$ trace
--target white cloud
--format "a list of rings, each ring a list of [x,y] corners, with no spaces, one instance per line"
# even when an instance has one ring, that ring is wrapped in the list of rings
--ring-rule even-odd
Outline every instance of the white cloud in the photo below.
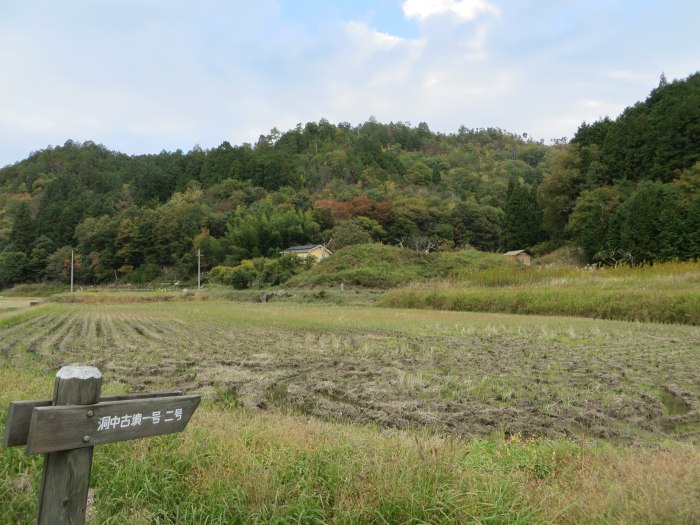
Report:
[[[432,16],[449,14],[463,20],[473,20],[483,12],[489,12],[493,14],[499,14],[498,9],[487,0],[405,0],[402,7],[405,18],[415,18],[423,20]]]
[[[467,42],[467,46],[470,50],[465,56],[466,59],[471,60],[481,60],[487,57],[484,50],[487,34],[488,36],[488,28],[484,25],[480,25],[477,29],[473,37]]]
[[[364,23],[356,21],[351,21],[346,24],[346,29],[351,38],[358,44],[369,50],[386,50],[391,49],[406,42],[406,40],[397,36],[377,31],[369,27]]]

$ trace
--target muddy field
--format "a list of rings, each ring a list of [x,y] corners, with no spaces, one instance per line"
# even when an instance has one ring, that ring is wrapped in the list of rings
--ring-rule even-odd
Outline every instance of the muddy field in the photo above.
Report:
[[[219,402],[265,410],[310,414],[318,417],[406,428],[423,426],[458,435],[486,434],[561,435],[655,439],[662,436],[693,440],[700,436],[700,328],[573,319],[293,305],[261,305],[205,302],[140,305],[55,305],[37,308],[23,321],[0,327],[0,353],[5,367],[33,363],[48,371],[73,362],[98,365],[108,382],[121,382],[133,391],[175,387],[203,393]]]

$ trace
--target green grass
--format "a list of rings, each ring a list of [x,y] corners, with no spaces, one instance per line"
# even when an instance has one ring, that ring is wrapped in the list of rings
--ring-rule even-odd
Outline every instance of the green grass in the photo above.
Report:
[[[359,286],[369,288],[386,289],[417,280],[448,276],[452,272],[462,268],[482,269],[514,265],[499,254],[486,253],[475,250],[466,250],[459,252],[444,252],[420,254],[412,250],[379,244],[366,244],[347,247],[338,251],[332,256],[309,270],[290,279],[284,286],[295,287],[338,286],[342,284],[349,286]]]
[[[383,306],[485,312],[503,312],[523,314],[578,316],[604,319],[691,324],[700,325],[700,263],[667,263],[638,268],[623,267],[592,270],[565,268],[495,268],[483,271],[463,270],[456,272],[451,280],[418,283],[387,292],[379,303]]]

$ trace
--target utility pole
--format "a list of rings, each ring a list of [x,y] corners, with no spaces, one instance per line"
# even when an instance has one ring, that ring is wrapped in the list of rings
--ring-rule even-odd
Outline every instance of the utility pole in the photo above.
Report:
[[[201,288],[201,249],[198,249],[197,258],[198,256],[198,285],[197,289],[200,290]]]
[[[70,284],[71,288],[70,290],[71,294],[73,293],[74,285],[74,250],[71,250],[71,269]]]

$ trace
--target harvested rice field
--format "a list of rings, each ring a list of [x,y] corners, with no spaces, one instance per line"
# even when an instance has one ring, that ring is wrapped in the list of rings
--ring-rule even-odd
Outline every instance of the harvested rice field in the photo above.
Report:
[[[629,440],[696,439],[700,432],[700,327],[583,319],[282,304],[252,304],[202,301],[143,304],[93,304],[49,305],[26,311],[0,325],[0,351],[6,367],[32,363],[50,371],[72,362],[98,365],[107,380],[133,392],[174,387],[204,394],[209,399],[256,410],[309,415],[325,420],[375,424],[398,429],[425,428],[452,435],[589,436]]]

